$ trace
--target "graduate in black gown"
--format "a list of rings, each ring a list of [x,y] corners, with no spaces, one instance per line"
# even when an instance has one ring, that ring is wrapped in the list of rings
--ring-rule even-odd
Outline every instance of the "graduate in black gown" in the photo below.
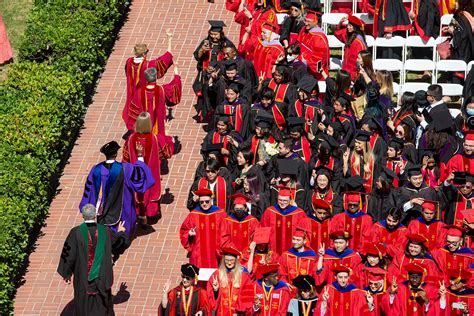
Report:
[[[82,209],[82,215],[85,222],[71,229],[65,241],[58,266],[57,271],[63,278],[66,284],[70,284],[72,276],[74,275],[73,283],[74,289],[74,303],[77,315],[86,315],[95,316],[114,315],[111,289],[113,282],[112,256],[114,252],[117,256],[125,250],[130,243],[128,236],[125,232],[125,227],[121,221],[116,233],[111,230],[107,227],[96,222],[96,208],[91,204],[86,204]],[[92,260],[92,265],[88,265]]]
[[[318,298],[316,291],[315,279],[309,275],[299,275],[292,281],[293,285],[297,288],[297,296],[291,300],[288,307],[287,316],[312,315],[314,314],[314,309],[315,309]]]

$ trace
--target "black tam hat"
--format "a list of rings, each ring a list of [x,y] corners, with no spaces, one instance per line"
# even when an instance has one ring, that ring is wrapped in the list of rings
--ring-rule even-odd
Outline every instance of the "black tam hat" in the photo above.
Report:
[[[100,148],[100,152],[106,156],[107,157],[117,153],[120,148],[121,148],[119,144],[115,141],[111,141],[107,143]]]
[[[183,264],[181,267],[181,272],[183,275],[188,277],[197,279],[199,274],[199,268],[192,264],[188,263],[187,264]]]
[[[208,21],[211,26],[210,29],[210,31],[214,32],[218,32],[222,31],[223,27],[227,26],[226,25],[223,21],[219,20],[210,20]]]

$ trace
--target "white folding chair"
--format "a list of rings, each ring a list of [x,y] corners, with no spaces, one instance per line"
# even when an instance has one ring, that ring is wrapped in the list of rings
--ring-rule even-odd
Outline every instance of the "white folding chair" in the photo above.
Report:
[[[318,85],[320,93],[325,93],[326,89],[326,81],[318,81]]]
[[[442,30],[443,26],[446,26],[450,24],[453,17],[453,14],[446,14],[442,16],[441,17],[440,22],[441,20],[440,27],[440,31],[439,36],[442,36]]]
[[[404,52],[405,39],[399,36],[396,36],[389,39],[383,38],[375,38],[374,53],[373,55],[374,57],[373,65],[375,70],[387,70],[393,72],[399,72],[400,74],[399,84],[403,83],[403,61],[396,59],[377,59],[377,48],[382,47],[388,48],[392,48],[401,47]],[[403,58],[403,51],[402,56]]]
[[[342,19],[342,18],[347,17],[348,17],[348,15],[344,13],[324,13],[322,16],[321,20],[322,26],[323,29],[326,34],[328,33],[328,25],[338,25]]]
[[[283,13],[278,13],[276,14],[277,18],[277,22],[280,26],[282,24],[285,19],[288,15],[289,14]]]
[[[424,41],[420,36],[409,36],[405,41],[405,60],[407,60],[408,54],[408,49],[411,48],[429,48],[433,51],[432,56],[432,61],[436,61],[435,60],[436,42],[434,38],[430,37],[428,41]]]
[[[393,83],[393,87],[394,95],[399,95],[400,89],[400,85],[398,83],[394,82]]]
[[[426,91],[429,86],[429,84],[428,83],[416,82],[409,82],[403,84],[400,89],[400,95],[403,95],[404,92],[410,92],[415,93],[420,90],[422,90]]]
[[[435,82],[436,84],[438,81],[438,76],[439,72],[463,72],[465,77],[466,76],[466,72],[467,66],[466,62],[462,60],[453,60],[447,59],[449,60],[440,60],[436,63]]]
[[[421,37],[417,36],[409,36],[405,41],[405,59],[403,75],[404,82],[406,82],[407,76],[406,78],[407,71],[416,71],[418,72],[431,71],[433,74],[435,70],[435,64],[433,60],[435,59],[435,42],[434,38],[430,38],[426,43]],[[432,60],[428,59],[408,59],[408,48],[430,48],[433,52]],[[434,76],[431,76],[432,84],[434,81]]]
[[[342,68],[342,60],[338,58],[332,57],[330,57],[330,62],[329,69],[332,70],[337,70]]]
[[[372,56],[374,56],[374,54],[373,50],[375,43],[375,39],[374,37],[370,35],[366,35],[365,38],[368,49],[368,50],[372,52]]]
[[[466,69],[466,73],[469,73],[471,70],[473,66],[474,68],[474,61],[470,61],[472,62],[469,62]]]
[[[344,57],[344,48],[345,44],[340,41],[333,35],[327,35],[329,47],[331,49],[340,49],[341,51],[341,59],[335,57],[331,57],[330,60],[330,69],[333,70],[341,69],[342,65],[342,61]]]
[[[361,20],[366,24],[370,24],[369,25],[374,23],[374,17],[367,13],[353,13],[353,15],[357,17]],[[354,0],[354,3],[356,3],[355,7],[356,6],[357,8],[357,1],[358,0]],[[353,12],[355,12],[354,10]]]
[[[449,108],[449,111],[453,119],[457,118],[462,113],[461,110],[453,108]]]
[[[445,83],[439,83],[439,84],[442,88],[444,97],[445,96],[463,96],[463,87],[461,84]]]
[[[437,45],[440,44],[448,39],[448,37],[444,36],[438,36],[440,37],[436,38],[435,43],[435,48],[437,48]],[[441,60],[439,55],[437,51],[437,49],[435,49],[435,55],[436,57],[434,61],[436,62],[437,61]]]

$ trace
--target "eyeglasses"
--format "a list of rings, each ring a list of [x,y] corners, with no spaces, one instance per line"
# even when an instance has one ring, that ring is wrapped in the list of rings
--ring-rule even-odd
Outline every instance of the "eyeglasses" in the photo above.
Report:
[[[202,200],[198,202],[201,204],[208,204],[212,201],[210,200]]]
[[[247,210],[244,208],[234,208],[234,211],[238,212],[241,211],[242,212]]]
[[[459,188],[472,189],[472,186],[470,185],[463,184],[458,186]]]
[[[206,173],[217,173],[217,171],[213,170],[205,170]]]
[[[357,203],[349,203],[348,206],[351,207],[357,207],[360,205]]]
[[[405,131],[397,130],[394,132],[397,134],[403,134],[404,132]]]
[[[189,280],[188,281],[193,279],[193,278],[188,276],[182,275],[181,274],[181,278],[185,280]]]
[[[459,241],[451,241],[447,240],[446,243],[448,244],[455,245],[461,242]]]

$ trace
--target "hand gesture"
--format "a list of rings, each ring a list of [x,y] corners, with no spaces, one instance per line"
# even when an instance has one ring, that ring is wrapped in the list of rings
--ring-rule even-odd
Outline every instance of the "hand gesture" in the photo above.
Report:
[[[327,302],[329,298],[329,288],[330,287],[326,286],[322,295],[323,303],[327,303]]]
[[[143,145],[139,142],[138,141],[135,145],[136,152],[138,157],[142,157],[143,151]]]
[[[71,284],[71,276],[70,276],[63,278],[63,279],[66,285],[67,283],[67,285]]]
[[[422,160],[422,165],[424,169],[426,166],[427,166],[429,157],[428,156],[424,156]]]
[[[166,29],[166,35],[168,39],[171,39],[173,35],[173,34],[170,29]]]
[[[252,241],[249,246],[250,252],[252,252],[252,254],[255,250],[256,246],[256,242]]]
[[[343,154],[343,160],[346,162],[348,162],[349,157],[350,153],[350,149],[348,147],[345,152]]]
[[[412,21],[413,20],[415,19],[415,15],[413,11],[410,11],[409,13],[409,17]]]
[[[455,177],[453,172],[452,171],[446,179],[447,182],[449,182],[453,180],[454,178]]]
[[[429,300],[427,296],[427,293],[423,290],[421,290],[417,292],[418,296],[425,302],[426,305],[429,301]]]
[[[325,252],[325,245],[324,243],[320,243],[320,246],[318,250],[318,254],[321,256],[324,256]]]
[[[419,114],[415,114],[416,118],[418,122],[421,122],[425,120],[423,114],[417,115]]]
[[[446,295],[447,290],[446,289],[444,279],[443,281],[439,281],[439,286],[440,284],[439,290],[439,294],[441,297],[445,297]]]
[[[190,229],[188,234],[190,235],[188,236],[195,236],[196,234],[195,227],[194,227]]]
[[[174,73],[175,75],[179,75],[179,70],[177,61],[173,61],[173,67]]]
[[[391,39],[393,35],[392,33],[385,33],[384,36],[386,39]]]
[[[167,295],[167,294],[169,291],[171,285],[171,281],[169,278],[166,283],[163,286],[163,295]]]
[[[220,72],[220,68],[218,69],[216,69],[218,70],[211,73],[211,78],[215,80],[216,80]]]
[[[461,302],[461,303],[463,306],[464,307],[462,311],[464,313],[462,314],[467,314],[469,313],[469,309],[467,303],[465,302]]]
[[[392,279],[392,283],[390,291],[390,294],[394,294],[397,293],[398,289],[397,278],[394,276]]]
[[[214,291],[217,292],[219,289],[219,284],[217,276],[215,276],[212,278],[212,282],[211,284]]]
[[[125,225],[125,221],[119,221],[118,228],[117,227],[117,232],[125,232],[126,230],[125,226],[123,225]]]
[[[197,311],[199,312],[195,313],[195,316],[203,316],[203,312],[201,311]]]
[[[263,71],[260,72],[259,81],[259,85],[262,84],[265,79],[265,72]]]
[[[368,305],[373,305],[374,303],[374,297],[371,295],[369,291],[366,291],[366,298]]]
[[[422,198],[417,197],[419,198],[414,198],[411,200],[409,201],[413,204],[416,204],[421,206],[424,202],[424,199]]]
[[[318,128],[320,131],[324,131],[326,129],[325,125],[321,122],[318,123]]]
[[[200,197],[193,192],[191,192],[193,196],[192,198],[193,202],[198,202],[199,198]]]
[[[278,57],[277,56],[276,62],[279,63],[284,60],[285,56],[282,52]]]
[[[261,304],[261,303],[260,299],[258,295],[255,295],[254,300],[254,306],[257,311],[260,308]]]

